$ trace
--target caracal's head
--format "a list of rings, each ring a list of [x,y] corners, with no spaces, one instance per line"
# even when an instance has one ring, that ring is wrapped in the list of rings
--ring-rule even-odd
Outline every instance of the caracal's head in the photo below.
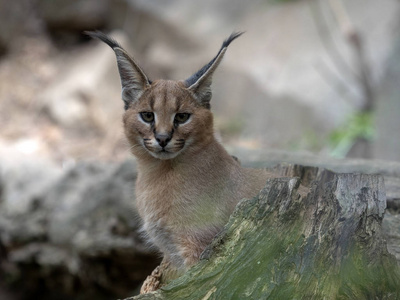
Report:
[[[222,59],[230,43],[242,33],[235,33],[223,42],[222,46],[217,55],[206,65],[189,78],[181,81],[157,80],[152,82],[138,65],[117,42],[100,32],[88,32],[87,34],[108,44],[115,51],[122,87],[122,98],[125,104],[125,113],[123,118],[125,134],[131,146],[132,153],[139,157],[151,157],[164,160],[172,159],[183,153],[189,153],[198,151],[213,138],[213,118],[210,109],[212,75]]]

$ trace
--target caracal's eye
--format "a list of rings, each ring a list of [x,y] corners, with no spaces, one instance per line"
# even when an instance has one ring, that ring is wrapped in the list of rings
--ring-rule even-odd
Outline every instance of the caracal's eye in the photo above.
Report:
[[[186,122],[189,119],[190,115],[189,113],[178,113],[175,115],[174,122],[178,124],[182,124]]]
[[[141,112],[140,115],[143,121],[147,123],[152,123],[154,120],[154,113],[152,112]]]

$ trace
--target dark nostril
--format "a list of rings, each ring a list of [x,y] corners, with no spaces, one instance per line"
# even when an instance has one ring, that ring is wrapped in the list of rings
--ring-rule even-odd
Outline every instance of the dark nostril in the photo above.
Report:
[[[168,135],[164,134],[156,134],[155,137],[157,141],[161,147],[165,147],[171,139],[172,138]]]

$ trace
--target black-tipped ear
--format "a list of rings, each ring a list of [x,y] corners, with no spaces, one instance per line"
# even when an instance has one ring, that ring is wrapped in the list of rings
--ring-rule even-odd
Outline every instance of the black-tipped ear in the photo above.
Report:
[[[122,98],[125,103],[125,109],[128,108],[130,103],[139,99],[145,89],[151,85],[151,82],[143,71],[139,66],[118,43],[114,40],[103,33],[98,31],[93,32],[83,32],[93,38],[96,38],[102,41],[111,47],[114,51],[116,55],[119,72],[121,81],[122,89]]]
[[[192,92],[199,103],[206,108],[210,108],[210,102],[212,95],[211,86],[212,80],[212,76],[215,70],[218,66],[222,59],[225,53],[227,48],[231,42],[244,33],[242,32],[234,32],[224,41],[217,55],[207,64],[185,81],[185,86]]]

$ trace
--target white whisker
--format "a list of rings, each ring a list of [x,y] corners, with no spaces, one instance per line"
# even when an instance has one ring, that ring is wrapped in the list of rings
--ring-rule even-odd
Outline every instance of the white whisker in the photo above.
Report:
[[[145,150],[143,145],[139,144],[137,144],[132,146],[128,149],[131,151],[135,149],[136,150],[138,148],[142,150]]]

